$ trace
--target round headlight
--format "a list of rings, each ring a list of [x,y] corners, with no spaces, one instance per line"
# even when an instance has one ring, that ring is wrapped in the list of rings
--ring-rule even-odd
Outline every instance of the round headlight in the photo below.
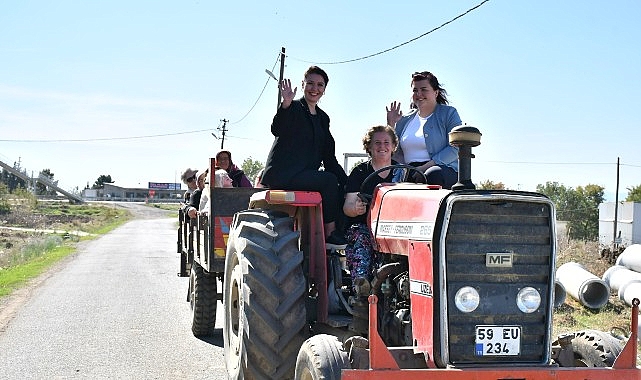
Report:
[[[541,303],[541,296],[539,292],[535,288],[531,287],[526,287],[521,289],[517,295],[517,305],[520,310],[525,313],[531,313],[537,310]]]
[[[466,286],[458,290],[455,296],[455,303],[457,308],[462,312],[468,313],[474,311],[478,306],[480,302],[480,297],[478,292],[474,287]]]

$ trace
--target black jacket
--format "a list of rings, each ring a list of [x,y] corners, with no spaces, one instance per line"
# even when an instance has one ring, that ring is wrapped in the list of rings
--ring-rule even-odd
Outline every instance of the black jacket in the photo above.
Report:
[[[318,170],[322,163],[325,171],[331,172],[336,176],[341,187],[345,185],[347,177],[343,169],[339,164],[335,155],[335,142],[329,128],[330,117],[320,108],[316,107],[317,115],[312,115],[304,98],[293,101],[287,109],[279,108],[272,122],[271,131],[275,138],[267,159],[261,183],[266,186],[277,189],[287,189],[289,182],[298,174],[306,170]],[[312,120],[313,116],[319,119],[319,126],[315,127]]]

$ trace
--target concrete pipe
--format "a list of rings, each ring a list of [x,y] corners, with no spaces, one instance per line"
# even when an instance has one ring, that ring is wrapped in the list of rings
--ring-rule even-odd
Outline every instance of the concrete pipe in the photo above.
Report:
[[[633,244],[626,248],[619,256],[616,261],[616,265],[620,265],[637,272],[641,272],[641,244]]]
[[[565,288],[568,293],[588,308],[597,309],[602,307],[607,304],[610,292],[609,286],[601,279],[587,271],[581,264],[574,262],[569,262],[559,267],[556,272],[556,278]]]
[[[618,292],[620,288],[630,281],[639,280],[641,281],[641,273],[632,270],[624,266],[620,265],[616,265],[611,267],[603,274],[602,278],[605,283],[609,285],[611,292]]]
[[[554,306],[555,308],[561,306],[565,301],[567,292],[566,291],[564,286],[557,280],[555,281],[554,294]]]
[[[629,306],[632,306],[632,300],[636,298],[641,299],[641,280],[633,280],[623,285],[619,290],[618,293],[619,298],[623,301]]]

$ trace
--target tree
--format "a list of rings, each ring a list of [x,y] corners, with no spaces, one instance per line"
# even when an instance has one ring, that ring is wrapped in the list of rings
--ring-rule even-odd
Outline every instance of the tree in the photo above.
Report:
[[[105,183],[112,183],[114,182],[111,177],[110,175],[100,175],[92,187],[92,189],[103,189]]]
[[[477,189],[482,190],[506,190],[505,186],[502,182],[494,183],[493,181],[489,180],[485,180],[480,183],[477,187]]]
[[[241,168],[246,176],[249,178],[252,183],[260,171],[260,170],[264,168],[264,164],[256,159],[255,161],[251,156],[245,159],[242,164]]]
[[[641,202],[641,185],[639,185],[631,188],[627,188],[628,192],[626,199],[627,202]]]
[[[21,178],[6,170],[2,169],[1,182],[7,186],[9,193],[13,193],[17,189],[26,189],[27,185],[25,181]],[[25,171],[21,167],[20,161],[14,162],[13,169],[24,173]]]
[[[48,186],[40,182],[37,182],[36,187],[36,194],[41,195],[56,195],[56,190],[48,190]],[[52,173],[50,169],[44,169],[40,172],[39,177],[49,182],[54,183],[54,173]]]
[[[556,206],[557,214],[557,220],[568,221],[569,236],[575,239],[594,240],[598,238],[598,205],[603,202],[604,188],[598,185],[589,184],[584,187],[579,186],[576,190],[570,187],[566,187],[556,182],[548,182],[544,185],[537,185],[537,191],[549,197]]]

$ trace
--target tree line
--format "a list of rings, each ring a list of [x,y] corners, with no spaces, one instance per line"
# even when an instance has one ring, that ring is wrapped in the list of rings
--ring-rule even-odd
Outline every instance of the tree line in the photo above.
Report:
[[[599,229],[599,220],[598,207],[604,200],[604,189],[602,186],[591,184],[574,188],[565,186],[556,182],[546,182],[544,185],[540,184],[536,186],[536,192],[543,194],[550,198],[555,205],[557,214],[557,220],[562,221],[566,221],[568,226],[568,236],[573,239],[593,241],[598,239]],[[628,192],[625,202],[641,202],[641,185],[627,188]],[[495,183],[489,180],[480,183],[476,188],[483,189],[489,189],[502,190],[506,189],[505,185],[501,182]]]

